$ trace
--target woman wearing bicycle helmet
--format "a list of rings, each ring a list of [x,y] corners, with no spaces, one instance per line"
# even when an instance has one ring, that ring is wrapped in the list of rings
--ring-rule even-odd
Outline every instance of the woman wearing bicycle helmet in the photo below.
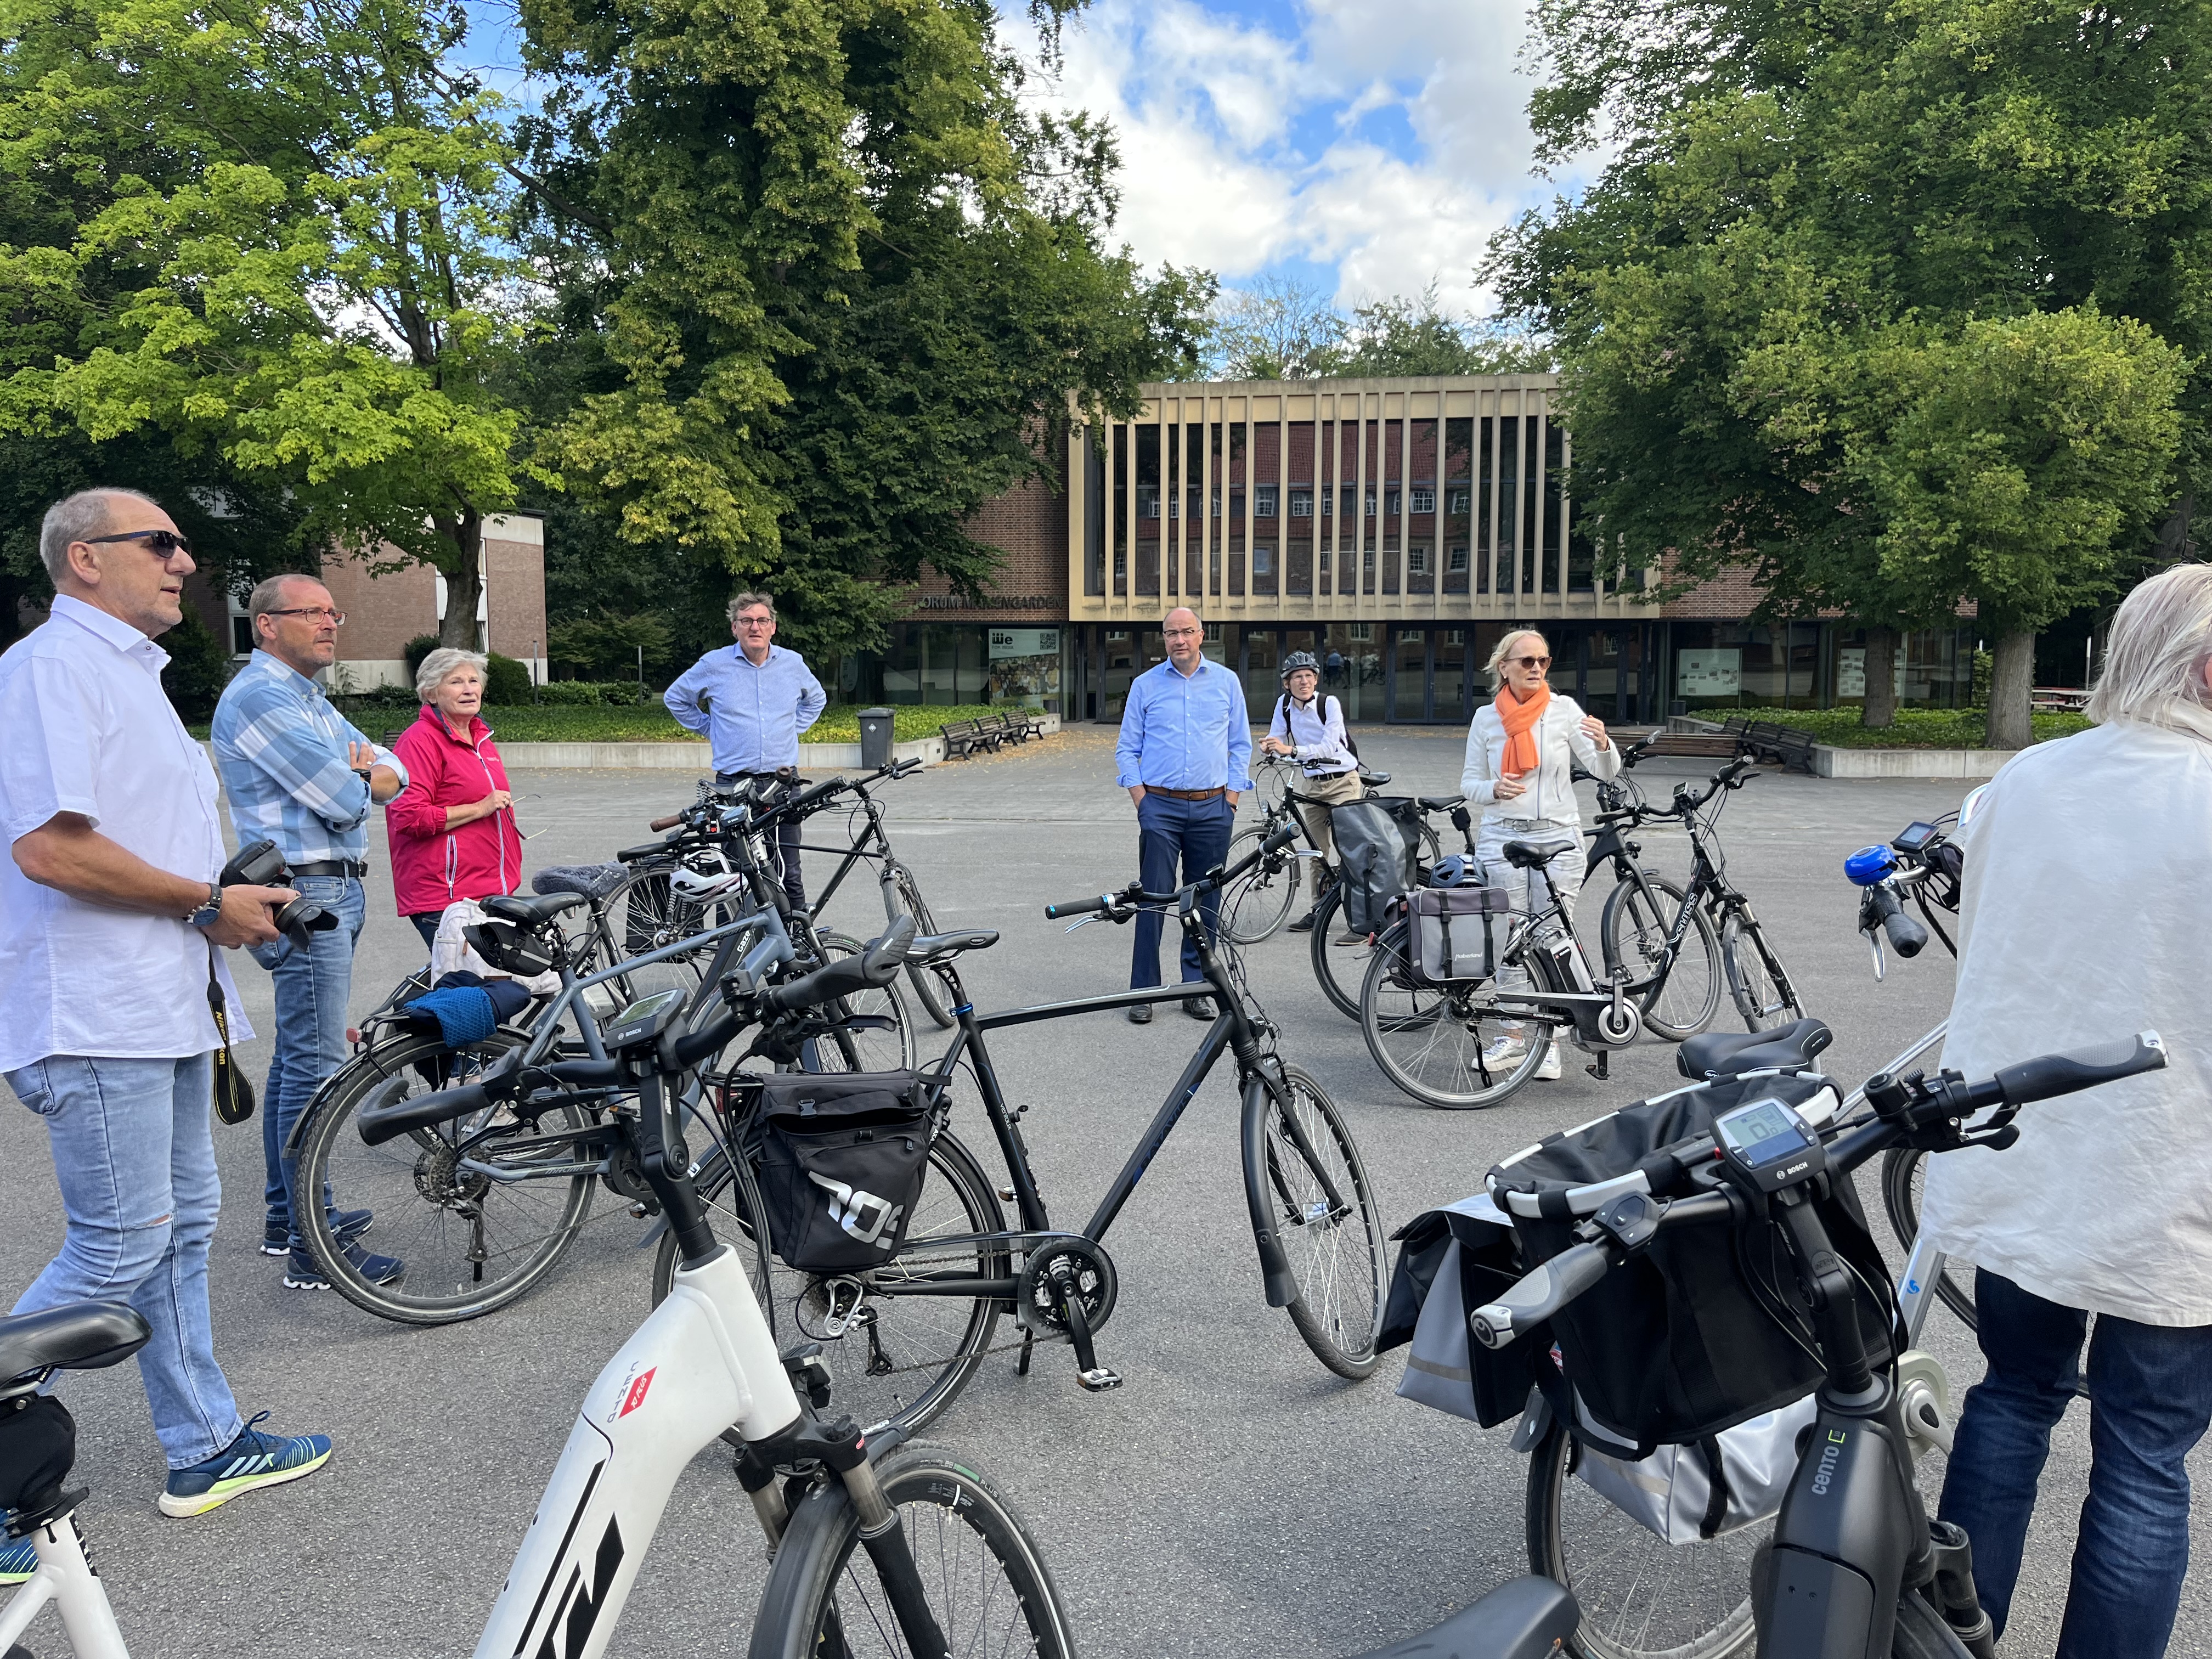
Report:
[[[1601,780],[1617,776],[1621,763],[1601,721],[1585,714],[1572,698],[1552,692],[1547,677],[1553,656],[1545,636],[1533,629],[1516,629],[1502,636],[1487,663],[1495,699],[1475,714],[1468,742],[1462,787],[1470,805],[1481,808],[1476,848],[1486,885],[1510,888],[1516,908],[1536,910],[1546,902],[1534,872],[1514,868],[1503,855],[1506,842],[1516,841],[1564,848],[1545,868],[1570,915],[1586,868],[1578,805],[1571,778],[1575,763]],[[1486,1058],[1492,1066],[1515,1063],[1522,1038],[1510,1030],[1497,1041]],[[1556,1043],[1534,1075],[1537,1079],[1556,1079],[1562,1073]],[[1500,985],[1527,985],[1526,970],[1506,969]]]
[[[1269,730],[1261,744],[1263,753],[1295,759],[1303,773],[1292,807],[1322,857],[1316,891],[1316,906],[1291,927],[1292,931],[1310,931],[1320,898],[1334,879],[1330,808],[1363,798],[1358,760],[1349,746],[1340,702],[1335,697],[1319,698],[1320,665],[1311,652],[1291,652],[1283,661],[1280,678],[1284,690],[1273,710]]]

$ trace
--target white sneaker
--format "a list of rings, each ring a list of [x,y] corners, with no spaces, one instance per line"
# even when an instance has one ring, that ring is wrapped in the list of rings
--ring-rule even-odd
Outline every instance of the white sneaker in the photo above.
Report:
[[[1559,1043],[1553,1042],[1548,1047],[1546,1054],[1532,1075],[1533,1080],[1559,1080],[1562,1075]]]
[[[1482,1069],[1490,1073],[1510,1072],[1519,1065],[1526,1051],[1525,1042],[1518,1036],[1502,1036],[1492,1041],[1484,1048],[1481,1057]]]

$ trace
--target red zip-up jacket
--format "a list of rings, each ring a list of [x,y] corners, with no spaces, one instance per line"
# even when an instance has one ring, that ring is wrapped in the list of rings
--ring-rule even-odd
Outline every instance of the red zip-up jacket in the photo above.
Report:
[[[399,915],[442,911],[453,900],[514,893],[520,890],[522,863],[520,838],[511,808],[447,829],[445,809],[483,800],[492,790],[511,787],[488,725],[473,716],[467,742],[454,736],[437,710],[427,705],[392,747],[409,769],[410,786],[387,805],[386,819]]]

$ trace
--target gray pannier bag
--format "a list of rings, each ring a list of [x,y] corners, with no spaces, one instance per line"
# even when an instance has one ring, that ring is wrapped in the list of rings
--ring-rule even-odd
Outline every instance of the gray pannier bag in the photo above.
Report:
[[[1510,933],[1512,905],[1509,890],[1476,886],[1418,889],[1409,896],[1408,906],[1413,966],[1419,978],[1430,983],[1490,979],[1496,974],[1498,957]]]
[[[1747,1420],[1697,1445],[1661,1445],[1644,1460],[1631,1462],[1602,1453],[1584,1443],[1576,1463],[1576,1475],[1620,1511],[1672,1545],[1694,1543],[1777,1515],[1798,1463],[1797,1438],[1814,1419],[1817,1401],[1810,1395],[1793,1404]],[[1710,1458],[1717,1450],[1724,1477],[1717,1506],[1710,1473]]]
[[[1342,804],[1331,808],[1331,827],[1341,867],[1344,889],[1344,920],[1348,931],[1372,935],[1386,927],[1391,907],[1411,887],[1408,852],[1398,824],[1386,807],[1373,800]]]

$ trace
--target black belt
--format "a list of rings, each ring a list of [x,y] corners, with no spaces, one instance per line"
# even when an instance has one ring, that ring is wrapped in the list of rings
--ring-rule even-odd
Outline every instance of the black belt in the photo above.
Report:
[[[289,866],[289,873],[295,876],[350,878],[356,879],[365,878],[368,869],[365,862],[344,860],[298,862]]]

